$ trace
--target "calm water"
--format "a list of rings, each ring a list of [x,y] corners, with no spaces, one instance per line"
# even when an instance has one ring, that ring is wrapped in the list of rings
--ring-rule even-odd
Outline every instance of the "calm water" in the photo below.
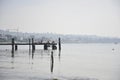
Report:
[[[53,50],[49,50],[45,51],[41,49],[43,47],[41,46],[37,46],[37,49],[33,54],[30,50],[29,52],[28,46],[18,46],[18,51],[15,51],[15,55],[13,59],[11,56],[11,46],[0,46],[0,80],[120,80],[120,44],[62,44],[62,48],[61,52],[57,51],[59,50],[53,51],[53,56],[51,55],[51,51]]]

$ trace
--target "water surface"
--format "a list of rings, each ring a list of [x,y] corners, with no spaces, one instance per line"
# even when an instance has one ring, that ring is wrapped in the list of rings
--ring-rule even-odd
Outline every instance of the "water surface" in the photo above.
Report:
[[[0,46],[0,80],[120,80],[120,76],[119,78],[120,72],[120,44],[62,44],[62,50],[60,51],[56,50],[52,51],[51,49],[49,50],[44,51],[44,50],[40,48],[43,48],[43,46],[37,46],[37,48],[35,52],[29,51],[29,46],[18,46],[18,51],[15,51],[14,57],[11,57],[11,46]],[[51,55],[51,52],[53,52],[53,55]]]

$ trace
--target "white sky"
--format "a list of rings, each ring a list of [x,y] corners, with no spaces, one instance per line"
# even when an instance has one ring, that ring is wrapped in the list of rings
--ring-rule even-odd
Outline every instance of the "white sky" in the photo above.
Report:
[[[19,31],[28,32],[38,32],[36,33],[50,32],[64,34],[83,34],[92,35],[109,36],[120,37],[120,0],[0,0],[0,29],[14,29],[19,28]]]

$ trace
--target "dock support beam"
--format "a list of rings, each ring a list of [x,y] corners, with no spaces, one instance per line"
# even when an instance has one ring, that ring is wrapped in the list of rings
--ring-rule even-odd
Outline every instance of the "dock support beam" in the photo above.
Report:
[[[54,61],[53,50],[51,53],[51,73],[53,73]]]
[[[48,50],[48,46],[46,42],[44,45],[44,50]]]
[[[61,50],[61,39],[59,37],[58,41],[59,51]]]
[[[14,38],[12,38],[12,53],[11,57],[14,57],[14,44],[15,46]]]
[[[35,48],[34,39],[32,37],[32,52],[36,51],[35,50]]]
[[[18,49],[18,45],[16,43],[15,45],[15,51],[19,50]]]

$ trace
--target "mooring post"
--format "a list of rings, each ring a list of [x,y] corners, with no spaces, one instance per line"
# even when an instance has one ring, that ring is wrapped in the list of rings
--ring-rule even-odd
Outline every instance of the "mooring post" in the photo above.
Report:
[[[58,39],[59,51],[61,50],[61,39],[60,38]]]
[[[34,58],[34,54],[35,50],[34,45],[34,39],[32,37],[32,60]],[[29,50],[30,48],[30,42],[31,42],[29,38]],[[30,56],[30,51],[29,54]]]
[[[51,53],[51,73],[53,73],[54,61],[53,50]]]
[[[10,56],[14,57],[14,46],[15,42],[14,44],[14,38],[12,38],[12,55]]]
[[[18,47],[17,43],[16,45],[15,43],[15,51],[17,51]]]

